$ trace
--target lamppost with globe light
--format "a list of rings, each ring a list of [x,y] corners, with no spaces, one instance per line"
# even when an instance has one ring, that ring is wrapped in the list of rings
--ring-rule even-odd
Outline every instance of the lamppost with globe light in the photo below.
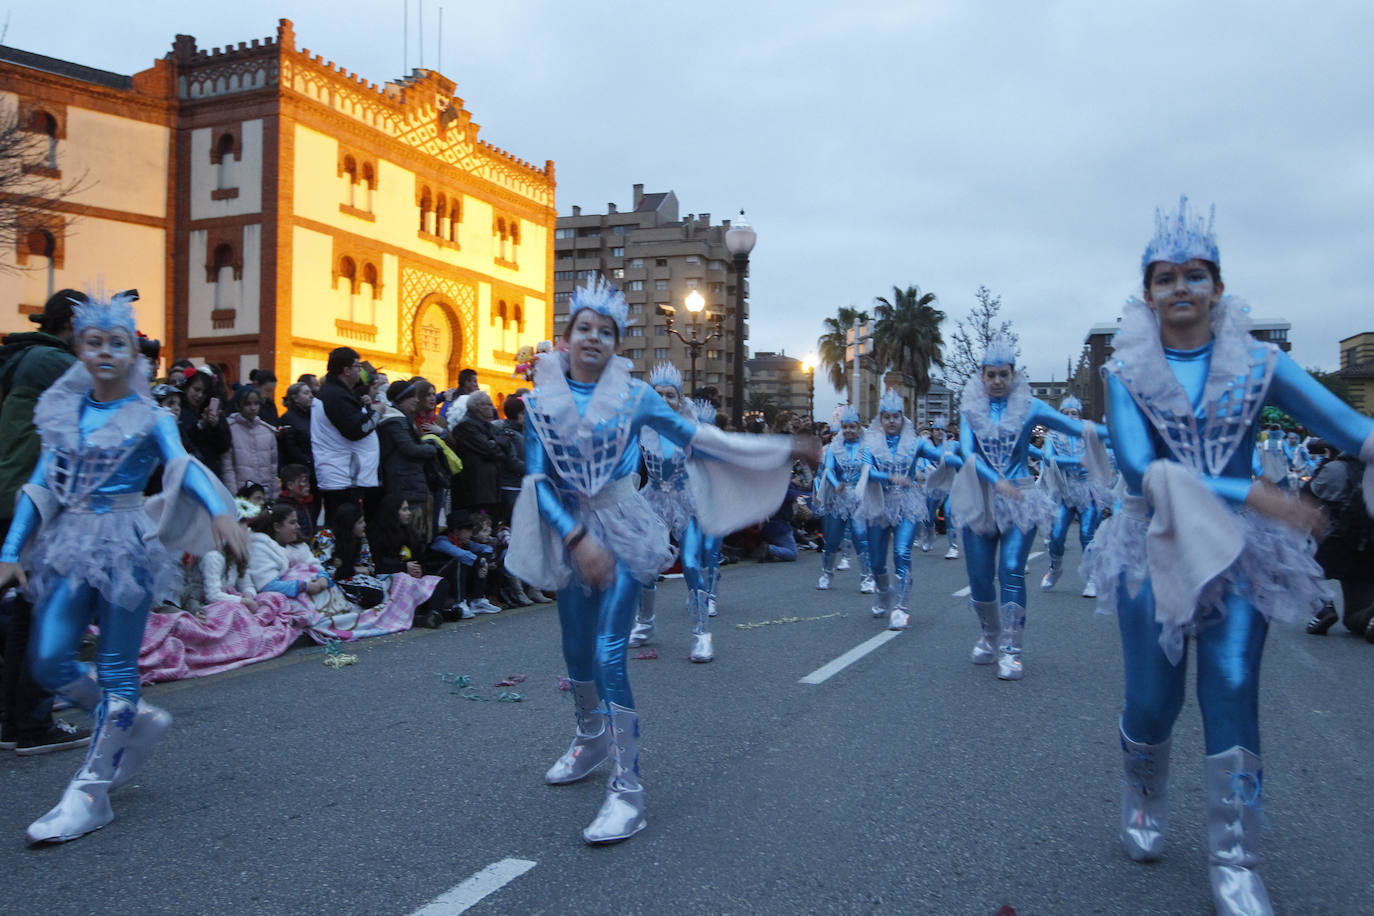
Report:
[[[688,351],[690,359],[690,367],[688,397],[694,397],[697,389],[696,364],[702,348],[711,341],[723,336],[723,316],[717,315],[709,319],[715,324],[712,332],[702,339],[698,337],[698,317],[705,307],[705,299],[698,290],[692,290],[685,298],[685,307],[692,317],[690,329],[691,337],[685,337],[673,327],[674,311],[671,307],[657,306],[655,312],[666,317],[666,331],[681,341]]]
[[[808,379],[808,421],[814,428],[814,376],[818,363],[818,357],[814,352],[807,354],[802,363],[803,371],[807,373]]]
[[[744,354],[745,286],[749,256],[756,242],[757,234],[744,217],[742,209],[739,217],[725,233],[725,246],[734,259],[736,282],[736,294],[734,332],[734,374],[732,388],[731,423],[736,430],[743,430],[744,384],[745,360]]]

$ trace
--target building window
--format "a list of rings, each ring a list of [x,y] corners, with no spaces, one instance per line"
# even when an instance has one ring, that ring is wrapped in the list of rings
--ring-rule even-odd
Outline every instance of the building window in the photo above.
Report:
[[[637,348],[633,349],[628,349],[626,353],[629,359],[635,360],[642,359],[645,351],[641,348]]]
[[[635,326],[627,329],[627,336],[636,338],[643,337],[643,332],[644,330],[642,326]]]
[[[559,228],[555,230],[555,239],[563,239],[574,238],[576,234],[574,229],[568,228]]]
[[[629,306],[629,314],[633,316],[641,316],[643,313],[643,304],[636,303]]]
[[[217,190],[226,190],[237,186],[234,180],[232,163],[234,158],[236,141],[233,135],[226,133],[218,140],[216,152],[218,157],[217,172]]]
[[[634,258],[631,262],[630,267],[636,269],[642,269],[644,266],[643,258]]]
[[[623,257],[625,252],[624,247],[613,247],[611,250],[611,257]]]
[[[427,234],[433,234],[433,197],[429,188],[423,187],[419,201],[419,232]]]
[[[38,306],[55,292],[55,274],[57,258],[57,241],[54,234],[43,228],[32,228],[20,238],[20,264],[26,264],[27,259],[34,259],[31,276],[42,287],[25,296]]]
[[[707,360],[720,360],[722,357],[722,350],[707,350]]]
[[[613,279],[622,280],[624,279],[625,273],[624,268],[613,268],[611,272]]]
[[[236,259],[233,247],[227,243],[216,246],[213,256],[211,270],[215,285],[213,300],[213,306],[216,311],[235,309],[237,304],[237,293],[234,282],[236,278]]]
[[[700,256],[695,255],[687,255],[685,261],[688,266],[699,266],[701,262]]]
[[[582,238],[600,238],[600,233],[599,228],[593,227],[585,227],[577,230],[577,237]]]
[[[570,270],[558,270],[554,272],[554,277],[555,281],[572,281],[575,277],[575,272]]]
[[[668,356],[668,348],[654,348],[654,359],[666,359]]]
[[[572,293],[570,292],[556,292],[553,297],[556,304],[564,304],[570,302]]]
[[[665,325],[659,325],[654,327],[655,336],[660,337],[667,337],[667,330]]]
[[[612,227],[612,233],[615,235],[624,235],[629,231],[631,227],[627,225],[621,224]]]
[[[644,280],[630,280],[627,286],[627,291],[644,291]]]
[[[377,181],[375,169],[371,163],[363,163],[361,177],[364,188],[360,207],[370,213],[373,212]]]
[[[699,289],[700,281],[695,278],[688,278],[686,281],[686,287],[691,290]]]
[[[668,281],[660,279],[655,281],[655,290],[662,291],[668,289]]]
[[[36,109],[29,113],[28,131],[45,137],[45,148],[43,152],[43,159],[39,164],[44,167],[53,170],[57,169],[58,122],[53,115],[40,109]]]
[[[725,270],[725,262],[717,259],[711,259],[708,264],[708,269],[713,270]]]
[[[668,260],[665,258],[655,258],[655,266],[660,267],[668,267]]]

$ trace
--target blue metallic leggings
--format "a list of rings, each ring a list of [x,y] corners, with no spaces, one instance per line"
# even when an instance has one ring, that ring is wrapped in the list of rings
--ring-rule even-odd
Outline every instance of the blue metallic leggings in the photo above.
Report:
[[[683,575],[688,588],[694,590],[711,590],[719,565],[720,550],[724,538],[717,536],[705,536],[696,517],[691,517],[684,532],[680,546]],[[708,574],[703,578],[703,569]]]
[[[972,600],[982,602],[1012,603],[1026,608],[1025,575],[1029,552],[1035,538],[1035,529],[1025,532],[1015,528],[1004,534],[982,535],[965,526],[961,531],[961,546],[964,555]],[[1000,586],[1000,601],[994,585],[994,571]]]
[[[852,516],[836,516],[826,515],[822,521],[822,532],[824,544],[822,568],[828,570],[834,570],[834,556],[841,548],[846,530],[848,530],[856,551],[862,557],[867,557],[869,553],[868,529]]]
[[[1197,696],[1203,720],[1206,754],[1216,754],[1238,745],[1259,756],[1258,693],[1261,655],[1268,628],[1267,620],[1241,595],[1233,592],[1227,594],[1225,620],[1203,630],[1195,639],[1197,659]],[[1136,743],[1156,744],[1168,739],[1184,700],[1188,648],[1177,666],[1170,663],[1160,646],[1151,584],[1147,580],[1137,598],[1129,598],[1124,584],[1118,585],[1118,617],[1124,657],[1125,691],[1121,730]]]
[[[82,637],[91,622],[98,624],[99,636],[96,663],[99,683],[106,692],[138,703],[140,692],[138,661],[149,605],[134,609],[120,608],[103,598],[95,588],[83,582],[62,580],[46,594],[36,608],[29,647],[31,669],[35,680],[50,690],[56,690],[86,675],[89,668],[75,659]]]
[[[570,678],[579,681],[595,681],[601,699],[629,709],[635,708],[627,673],[627,644],[642,586],[623,566],[617,564],[613,583],[609,588],[597,589],[584,586],[575,573],[571,583],[557,593],[564,656]]]
[[[894,572],[900,581],[906,581],[910,571],[911,553],[915,537],[919,526],[916,521],[908,519],[900,522],[895,528],[879,525],[870,525],[867,534],[871,569],[875,576],[887,574],[887,552],[891,544]]]
[[[1086,511],[1081,511],[1072,506],[1061,503],[1057,509],[1050,533],[1049,551],[1051,556],[1063,557],[1068,533],[1074,517],[1078,517],[1080,545],[1085,548],[1090,544],[1100,521],[1101,515],[1095,504],[1090,506]]]

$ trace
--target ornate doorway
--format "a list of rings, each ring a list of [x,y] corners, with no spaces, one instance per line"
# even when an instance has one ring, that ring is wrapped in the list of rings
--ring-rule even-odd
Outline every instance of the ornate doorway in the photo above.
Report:
[[[417,315],[415,327],[415,342],[417,354],[420,358],[418,374],[426,378],[441,390],[456,385],[462,349],[460,345],[461,333],[449,307],[436,297],[431,299],[422,306]]]

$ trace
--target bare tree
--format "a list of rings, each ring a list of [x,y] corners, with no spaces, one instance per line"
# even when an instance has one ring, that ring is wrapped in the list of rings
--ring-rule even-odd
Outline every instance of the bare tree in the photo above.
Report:
[[[63,180],[56,159],[55,125],[38,123],[37,119],[52,118],[40,112],[34,113],[35,123],[23,123],[15,111],[0,113],[0,250],[13,250],[36,232],[47,232],[51,237],[59,224],[69,235],[71,226],[80,217],[81,207],[65,207],[60,217],[56,205],[69,199],[87,187],[86,174]],[[0,262],[0,270],[22,270],[16,264]]]
[[[980,286],[975,293],[976,303],[967,318],[958,320],[944,355],[944,367],[943,384],[953,392],[956,403],[968,379],[979,371],[982,359],[988,345],[1000,331],[1006,332],[1015,347],[1018,339],[1007,321],[998,321],[1001,305],[1000,296],[994,294],[985,286]]]

